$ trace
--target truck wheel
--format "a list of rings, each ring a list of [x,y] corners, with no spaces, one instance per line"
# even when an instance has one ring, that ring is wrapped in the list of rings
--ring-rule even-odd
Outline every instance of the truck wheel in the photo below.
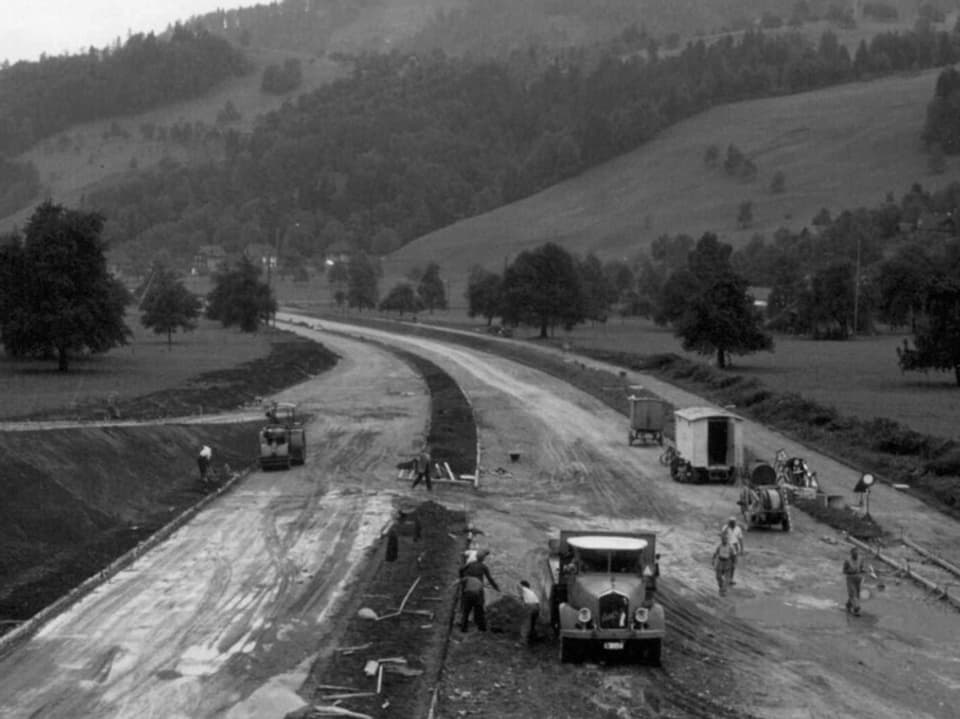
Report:
[[[634,436],[632,432],[631,431],[628,435],[628,446],[633,446]]]
[[[659,638],[648,641],[646,649],[647,658],[650,664],[654,666],[661,666],[662,642],[663,641]]]
[[[582,662],[583,658],[583,649],[581,640],[564,637],[560,639],[560,662],[565,663],[569,662],[578,663]]]
[[[791,523],[790,519],[789,514],[785,514],[782,521],[782,528],[784,532],[789,532],[791,529]]]

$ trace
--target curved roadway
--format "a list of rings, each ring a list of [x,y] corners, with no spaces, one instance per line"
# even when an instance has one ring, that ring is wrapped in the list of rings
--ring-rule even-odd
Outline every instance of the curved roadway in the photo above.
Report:
[[[424,431],[428,410],[424,386],[405,365],[368,342],[345,338],[341,333],[387,342],[424,355],[452,374],[468,394],[477,415],[482,450],[480,492],[440,487],[436,498],[469,511],[491,549],[491,569],[503,587],[541,572],[547,538],[563,527],[650,528],[658,531],[665,587],[671,589],[674,630],[688,641],[717,648],[737,670],[742,704],[762,717],[952,717],[960,699],[960,662],[956,650],[960,617],[907,583],[888,580],[883,591],[873,585],[864,617],[852,622],[842,610],[843,590],[839,567],[847,548],[829,530],[799,514],[794,533],[756,532],[747,536],[747,556],[731,598],[718,599],[709,564],[719,524],[736,508],[734,488],[675,485],[658,461],[658,449],[626,446],[626,419],[598,401],[538,371],[488,354],[438,342],[281,314],[294,330],[317,338],[345,357],[332,372],[286,392],[317,416],[308,429],[309,456],[306,466],[285,473],[253,474],[146,555],[39,631],[31,640],[0,660],[0,706],[4,717],[280,717],[304,703],[295,692],[316,652],[336,639],[336,628],[326,621],[355,565],[388,520],[394,495],[410,491],[394,479],[396,458],[410,451]],[[957,526],[894,494],[888,500],[918,539],[957,543]],[[825,480],[845,487],[848,470],[800,448]],[[639,375],[629,376],[675,404],[703,404],[699,399]],[[789,442],[748,422],[747,441],[771,453]],[[620,680],[642,694],[650,675],[627,671]],[[876,495],[874,513],[887,512],[887,496]],[[521,454],[517,464],[507,458],[512,450]]]

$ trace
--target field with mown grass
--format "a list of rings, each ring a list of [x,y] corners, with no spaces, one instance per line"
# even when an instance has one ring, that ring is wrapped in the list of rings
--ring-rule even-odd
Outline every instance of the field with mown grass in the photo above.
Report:
[[[182,387],[200,374],[229,369],[270,354],[272,336],[270,332],[246,334],[234,329],[223,329],[219,323],[201,319],[194,332],[175,334],[172,346],[168,348],[166,335],[157,335],[139,325],[139,315],[130,314],[126,322],[135,335],[129,344],[104,354],[73,360],[67,373],[58,372],[56,361],[19,361],[4,357],[0,358],[0,418],[20,417],[48,411],[77,409],[94,404],[102,406],[105,413],[109,402],[121,403],[134,397]]]

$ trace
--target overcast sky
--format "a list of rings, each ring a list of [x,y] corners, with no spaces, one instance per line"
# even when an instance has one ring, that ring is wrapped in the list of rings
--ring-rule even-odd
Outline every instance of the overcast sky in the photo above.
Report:
[[[125,39],[129,31],[134,33],[161,32],[170,23],[214,10],[219,7],[229,9],[257,4],[256,0],[250,2],[215,0],[0,0],[0,61],[37,60],[40,54],[58,55],[64,52],[71,54],[85,51],[91,46],[101,48],[112,43],[115,38]]]

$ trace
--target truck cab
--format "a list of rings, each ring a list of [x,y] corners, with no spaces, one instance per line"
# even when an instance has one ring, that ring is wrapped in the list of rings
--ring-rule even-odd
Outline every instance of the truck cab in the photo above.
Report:
[[[549,561],[552,584],[550,599],[551,623],[560,640],[560,662],[581,661],[586,654],[596,652],[615,653],[633,659],[643,658],[656,665],[660,664],[662,640],[665,635],[665,617],[663,607],[655,600],[659,566],[654,533],[565,532],[552,542]]]

